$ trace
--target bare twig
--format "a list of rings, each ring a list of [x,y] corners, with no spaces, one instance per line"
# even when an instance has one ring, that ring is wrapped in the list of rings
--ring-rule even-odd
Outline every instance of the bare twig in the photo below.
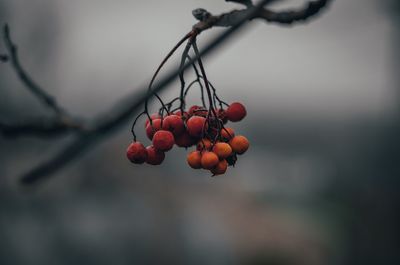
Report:
[[[23,68],[20,62],[17,50],[17,46],[13,42],[10,35],[10,31],[8,25],[6,24],[3,31],[5,44],[7,50],[9,54],[11,64],[13,65],[14,69],[18,76],[20,80],[24,83],[25,87],[29,89],[35,96],[51,109],[58,115],[65,115],[65,113],[62,109],[57,103],[55,98],[46,93],[41,87],[34,82]]]
[[[0,134],[1,134],[7,137],[18,137],[23,135],[48,136],[56,136],[73,131],[80,131],[84,130],[84,124],[71,117],[58,105],[57,101],[36,83],[27,73],[20,62],[17,47],[12,40],[8,25],[5,25],[3,29],[4,44],[9,54],[0,56],[4,62],[9,61],[21,81],[28,90],[46,106],[56,114],[54,118],[46,118],[30,120],[23,123],[13,124],[2,122],[0,124]]]
[[[185,64],[190,48],[191,48],[193,39],[191,38],[190,38],[182,54],[180,68],[181,70],[179,74],[179,78],[181,83],[180,96],[180,108],[182,115],[184,112],[185,105],[184,94],[185,88],[184,71],[183,67]]]
[[[86,126],[84,130],[79,130],[80,134],[53,157],[39,165],[20,178],[24,184],[34,183],[48,176],[66,166],[72,161],[91,147],[108,136],[130,120],[131,115],[135,112],[155,94],[166,88],[180,73],[190,67],[202,57],[206,56],[217,47],[219,46],[246,24],[245,22],[261,16],[268,21],[280,22],[277,20],[289,21],[287,18],[283,19],[275,14],[275,19],[271,13],[264,14],[266,9],[262,8],[272,0],[262,0],[256,6],[246,4],[251,1],[240,1],[238,0],[233,2],[244,3],[248,8],[241,11],[234,11],[218,16],[213,16],[205,11],[198,12],[196,17],[201,21],[194,25],[192,31],[185,36],[183,40],[200,33],[205,30],[215,26],[224,26],[229,28],[224,32],[208,43],[208,45],[192,59],[187,62],[182,68],[174,70],[168,74],[153,86],[154,76],[149,87],[152,91],[147,93],[145,88],[134,90],[139,92],[123,97],[125,98],[114,107],[100,115],[94,121],[91,126]],[[25,85],[29,89],[48,106],[58,113],[62,112],[53,98],[45,93],[42,89],[33,82],[22,68],[19,62],[15,46],[12,42],[9,33],[8,27],[6,27],[4,35],[11,58],[12,63],[19,77]],[[51,132],[62,131],[65,125],[56,120],[53,124],[53,129],[43,129],[47,126],[39,126],[39,130],[32,124],[27,124],[20,126],[7,126],[3,124],[0,129],[4,126],[2,132],[17,133],[25,129],[32,132]],[[307,11],[302,12],[304,17],[313,15],[320,10],[312,7],[313,12]],[[296,21],[299,20],[299,12],[293,14]],[[316,2],[326,3],[328,0]],[[64,129],[71,131],[70,127]],[[205,84],[209,85],[206,80]]]

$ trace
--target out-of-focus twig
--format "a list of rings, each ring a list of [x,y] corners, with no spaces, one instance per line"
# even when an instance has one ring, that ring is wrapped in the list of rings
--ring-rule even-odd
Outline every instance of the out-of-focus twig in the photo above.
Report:
[[[76,119],[71,117],[67,112],[60,107],[55,98],[50,95],[33,80],[27,73],[20,62],[17,47],[12,40],[9,26],[6,24],[3,29],[3,36],[6,49],[8,53],[7,55],[1,55],[2,61],[6,62],[9,61],[20,80],[27,89],[47,107],[53,111],[56,117],[30,120],[22,123],[9,123],[2,121],[0,123],[0,134],[7,137],[17,137],[25,135],[46,136],[53,136],[63,134],[72,131],[79,131],[85,129],[82,123]]]
[[[40,100],[57,114],[60,115],[64,113],[62,109],[57,103],[56,99],[47,93],[37,84],[33,80],[27,73],[23,68],[20,62],[18,54],[17,47],[13,42],[11,38],[10,33],[9,27],[6,23],[3,30],[4,38],[5,45],[9,55],[10,61],[16,73],[27,89]]]
[[[14,138],[29,135],[29,136],[44,137],[53,137],[62,135],[73,131],[82,132],[83,130],[82,124],[79,124],[72,120],[46,119],[32,119],[25,122],[16,122],[10,123],[0,122],[0,134],[8,138]]]

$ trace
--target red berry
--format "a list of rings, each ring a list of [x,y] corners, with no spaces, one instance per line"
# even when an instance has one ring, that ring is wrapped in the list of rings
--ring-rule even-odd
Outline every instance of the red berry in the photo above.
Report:
[[[208,111],[202,107],[198,106],[199,105],[196,105],[192,106],[189,110],[189,115],[192,116],[203,116],[205,117],[207,115]]]
[[[231,104],[230,105],[226,111],[226,115],[229,120],[233,122],[236,122],[241,120],[245,117],[247,113],[245,108],[244,105],[238,102],[236,102]]]
[[[188,111],[188,113],[191,117],[193,115],[195,111],[201,109],[201,107],[197,105],[194,105],[190,107]]]
[[[175,135],[173,136],[177,136],[181,134],[185,131],[184,123],[181,117],[180,117],[176,115],[170,115],[166,117],[165,117],[162,123],[162,126],[163,130],[167,130],[172,132]]]
[[[190,135],[194,137],[201,137],[203,133],[203,129],[207,129],[205,127],[206,123],[206,119],[203,117],[197,116],[193,116],[187,120],[187,124],[186,122],[188,132],[189,134]]]
[[[178,116],[183,118],[185,120],[189,118],[189,116],[188,112],[184,111],[182,116],[182,112],[179,110],[180,111],[176,111],[174,114]]]
[[[148,123],[146,127],[146,134],[149,139],[152,140],[154,135],[157,131],[161,130],[161,119],[154,119],[153,121],[152,119],[152,124]]]
[[[146,162],[147,163],[151,165],[160,165],[163,161],[165,158],[165,154],[164,152],[157,149],[153,146],[148,146],[146,149],[148,154]]]
[[[199,151],[204,151],[202,150],[207,151],[205,150],[209,151],[211,149],[212,143],[209,139],[205,138],[201,139],[197,144],[196,149]]]
[[[175,142],[174,143],[174,138],[173,134],[169,131],[164,130],[160,130],[156,132],[153,137],[153,146],[157,149],[163,151],[169,151],[173,146]]]
[[[182,147],[188,148],[196,143],[196,138],[194,138],[188,134],[189,133],[185,130],[182,134],[176,137],[175,138],[175,142],[177,146]]]
[[[150,117],[152,121],[156,119],[160,119],[161,117],[158,113],[154,113],[150,115]],[[145,126],[146,128],[149,123],[149,118],[147,118],[145,122]]]
[[[148,154],[147,151],[143,145],[139,142],[134,142],[130,144],[127,149],[127,158],[133,163],[137,164],[141,164],[145,162],[147,158]]]

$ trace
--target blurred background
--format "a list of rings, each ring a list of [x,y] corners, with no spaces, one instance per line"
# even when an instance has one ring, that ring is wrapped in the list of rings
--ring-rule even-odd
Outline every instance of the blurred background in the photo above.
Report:
[[[256,21],[205,59],[206,72],[226,102],[242,101],[249,112],[246,119],[231,126],[250,139],[251,148],[226,175],[213,178],[203,171],[192,170],[186,164],[186,151],[175,149],[168,153],[163,166],[133,165],[125,157],[126,147],[131,140],[129,124],[52,178],[33,188],[23,188],[18,182],[18,176],[59,151],[71,138],[38,139],[34,137],[11,139],[0,138],[0,264],[265,264],[278,265],[301,264],[313,265],[340,264],[400,264],[398,184],[400,175],[399,84],[399,48],[400,3],[395,0],[335,0],[322,15],[308,23],[287,27]],[[71,113],[89,119],[105,111],[134,89],[146,84],[164,56],[195,22],[190,11],[200,6],[215,14],[239,7],[220,0],[155,1],[113,0],[0,0],[0,24],[9,23],[23,63],[29,73]],[[47,117],[51,114],[23,87],[8,64],[0,64],[0,119],[4,121],[22,121],[36,117]],[[199,48],[223,29],[212,29],[200,35]],[[301,6],[305,1],[286,1],[273,5],[276,9]],[[178,93],[180,83],[176,82],[161,96],[169,99]],[[139,139],[149,144],[139,123]],[[199,103],[199,95],[193,92],[190,103]],[[166,68],[177,67],[178,54]],[[4,53],[4,45],[1,41],[0,53]]]

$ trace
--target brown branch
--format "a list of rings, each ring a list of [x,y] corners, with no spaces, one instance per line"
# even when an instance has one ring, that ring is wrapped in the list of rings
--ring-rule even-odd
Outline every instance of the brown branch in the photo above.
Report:
[[[192,59],[187,62],[182,68],[176,69],[168,74],[155,85],[150,93],[146,92],[146,88],[136,89],[140,91],[122,98],[125,98],[114,107],[102,114],[93,122],[93,126],[82,127],[79,123],[78,130],[80,134],[54,156],[36,167],[23,176],[21,180],[24,184],[34,183],[47,177],[64,167],[97,143],[104,139],[123,125],[130,120],[131,115],[139,110],[142,105],[155,94],[166,88],[180,73],[193,65],[200,57],[204,57],[223,43],[249,21],[260,16],[264,11],[263,7],[272,0],[262,0],[256,6],[248,5],[247,9],[240,11],[234,11],[218,16],[213,16],[203,9],[192,12],[201,21],[193,26],[194,34],[198,34],[205,30],[215,26],[222,26],[229,27],[227,30],[208,43],[204,49]],[[15,46],[9,37],[9,32],[7,26],[5,37],[12,56],[12,63],[17,72],[19,77],[31,91],[50,107],[51,107],[57,112],[61,111],[55,101],[30,79],[20,65],[17,55]],[[52,126],[40,126],[36,127],[31,124],[27,124],[20,126],[9,126],[1,131],[20,133],[21,130],[26,129],[31,132],[48,132],[49,134],[65,130],[72,131],[70,127],[66,128],[56,120]],[[246,3],[250,1],[232,1],[239,3]],[[307,11],[303,12],[309,15]]]
[[[200,32],[215,26],[224,27],[230,27],[239,21],[243,20],[243,18],[247,18],[249,20],[257,19],[262,19],[268,22],[272,22],[282,24],[291,24],[295,22],[304,21],[319,13],[331,0],[320,0],[309,2],[302,8],[298,10],[294,10],[275,12],[265,8],[261,8],[256,12],[252,13],[254,7],[250,4],[246,9],[236,10],[218,15],[213,15],[203,8],[196,9],[192,12],[194,17],[201,22],[195,24],[195,28]],[[233,1],[242,3],[247,1]],[[274,2],[270,0],[268,3]],[[250,12],[253,15],[248,15]]]

